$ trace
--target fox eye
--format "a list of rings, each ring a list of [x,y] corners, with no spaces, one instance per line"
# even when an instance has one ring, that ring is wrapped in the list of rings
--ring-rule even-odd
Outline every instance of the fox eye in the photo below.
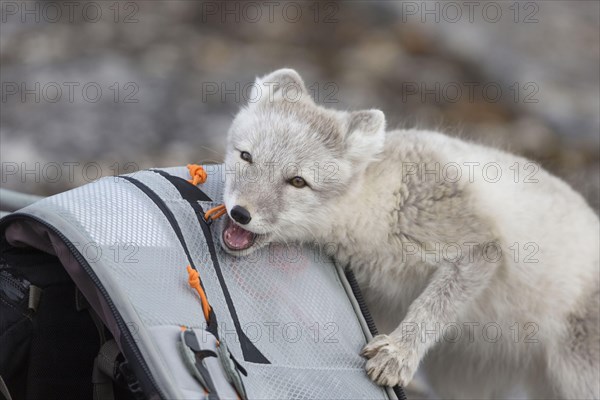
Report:
[[[301,177],[299,176],[298,176],[291,178],[289,181],[290,184],[297,188],[302,188],[306,186],[307,186],[307,184],[305,180]]]
[[[249,163],[253,162],[252,161],[252,157],[249,152],[243,151],[242,151],[240,155],[241,159]]]

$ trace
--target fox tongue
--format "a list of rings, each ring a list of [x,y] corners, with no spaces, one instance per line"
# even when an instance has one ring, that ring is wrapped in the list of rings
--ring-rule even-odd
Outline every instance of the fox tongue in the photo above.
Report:
[[[223,238],[225,243],[230,249],[237,250],[243,250],[249,248],[253,243],[255,238],[255,234],[251,232],[244,229],[230,220],[228,220],[227,224],[223,232]]]

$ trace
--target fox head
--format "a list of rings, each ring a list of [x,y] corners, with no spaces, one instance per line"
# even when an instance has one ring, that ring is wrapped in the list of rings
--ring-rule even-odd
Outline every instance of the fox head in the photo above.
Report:
[[[280,69],[255,81],[249,103],[239,111],[229,130],[225,166],[225,181],[224,200],[229,216],[222,234],[222,243],[225,250],[232,254],[247,254],[271,242],[313,242],[332,229],[331,211],[343,196],[349,196],[353,185],[360,177],[366,167],[383,149],[385,133],[385,116],[379,109],[350,112],[327,109],[315,104],[298,73],[291,69]]]

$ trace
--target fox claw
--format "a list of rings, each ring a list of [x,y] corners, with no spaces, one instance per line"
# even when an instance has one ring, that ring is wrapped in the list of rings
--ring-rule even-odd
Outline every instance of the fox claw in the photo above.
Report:
[[[387,335],[378,335],[362,350],[361,355],[369,359],[366,365],[366,369],[367,373],[372,380],[379,385],[386,386],[406,385],[410,382],[416,371],[419,363],[419,359],[414,348],[410,347],[407,343],[397,341]]]

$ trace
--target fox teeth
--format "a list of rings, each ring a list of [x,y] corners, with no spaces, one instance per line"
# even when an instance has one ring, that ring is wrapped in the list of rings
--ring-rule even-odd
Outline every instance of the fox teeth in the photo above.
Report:
[[[229,249],[238,251],[247,249],[253,245],[256,235],[252,232],[248,231],[236,224],[232,221],[228,220],[226,225],[223,231],[222,237],[225,244]]]

